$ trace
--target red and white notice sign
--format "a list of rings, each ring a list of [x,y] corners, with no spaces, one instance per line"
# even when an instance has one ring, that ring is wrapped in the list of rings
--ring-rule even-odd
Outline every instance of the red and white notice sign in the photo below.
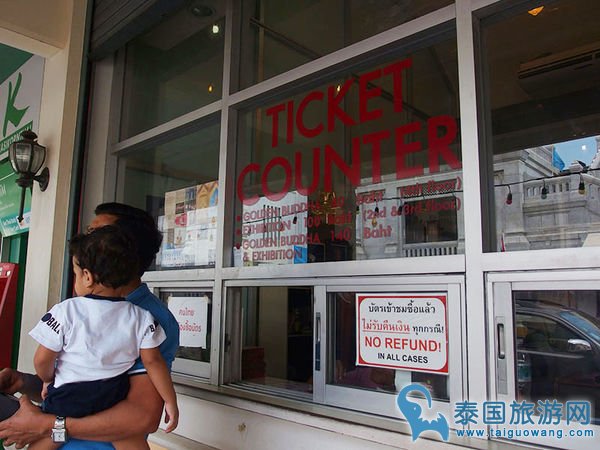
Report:
[[[375,293],[373,294],[356,294],[357,322],[357,365],[411,370],[436,373],[448,373],[448,347],[446,311],[447,294],[389,294]]]

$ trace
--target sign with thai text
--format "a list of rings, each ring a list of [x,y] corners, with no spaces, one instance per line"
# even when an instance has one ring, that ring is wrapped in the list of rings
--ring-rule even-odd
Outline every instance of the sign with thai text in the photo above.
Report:
[[[446,312],[447,298],[446,294],[390,294],[377,293],[373,294],[356,294],[357,322],[357,365],[411,370],[423,372],[448,373],[448,345]]]
[[[169,297],[168,302],[168,308],[177,320],[180,330],[180,346],[185,347],[193,347],[206,348],[207,335],[208,305],[210,301],[206,295],[201,297]]]

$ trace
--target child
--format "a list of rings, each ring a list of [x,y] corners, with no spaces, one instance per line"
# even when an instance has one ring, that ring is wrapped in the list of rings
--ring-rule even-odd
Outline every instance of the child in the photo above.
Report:
[[[174,430],[178,422],[178,409],[174,390],[167,367],[157,347],[166,337],[150,313],[120,297],[120,288],[139,275],[139,262],[134,241],[120,228],[110,225],[99,228],[88,234],[80,234],[71,239],[69,247],[73,262],[77,297],[66,300],[54,306],[29,334],[40,344],[34,356],[34,364],[37,374],[44,382],[42,410],[63,417],[82,417],[109,408],[126,397],[129,386],[128,370],[140,356],[151,380],[165,402],[167,425],[167,432]],[[139,437],[112,443],[117,450],[148,448],[144,435]],[[56,447],[49,438],[31,444],[30,449],[51,449]]]

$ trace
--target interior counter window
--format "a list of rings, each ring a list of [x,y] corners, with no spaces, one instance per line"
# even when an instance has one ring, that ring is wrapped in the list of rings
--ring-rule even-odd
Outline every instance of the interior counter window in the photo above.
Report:
[[[268,392],[279,395],[312,399],[313,383],[313,297],[312,288],[300,286],[261,286],[263,287],[231,288],[228,294],[228,314],[235,322],[239,321],[241,326],[241,347],[238,355],[233,356],[240,359],[233,364],[232,383],[252,389]]]
[[[268,402],[280,397],[395,418],[401,418],[397,408],[397,396],[404,388],[418,382],[422,393],[409,394],[418,404],[426,402],[426,394],[444,414],[450,412],[450,400],[462,398],[460,289],[458,284],[438,283],[438,291],[433,291],[431,278],[428,284],[415,284],[409,287],[383,281],[384,285],[369,284],[364,280],[347,280],[346,287],[300,284],[301,280],[283,280],[279,283],[257,280],[257,286],[227,286],[226,293],[224,384],[259,395]],[[394,330],[387,328],[393,324]]]

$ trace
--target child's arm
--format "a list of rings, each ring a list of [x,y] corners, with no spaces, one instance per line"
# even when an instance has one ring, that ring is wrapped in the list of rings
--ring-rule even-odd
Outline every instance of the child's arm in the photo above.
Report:
[[[47,348],[42,345],[38,345],[38,347],[34,356],[34,365],[37,375],[41,378],[43,382],[48,383],[52,382],[54,378],[55,368],[55,362],[57,357],[59,353],[51,350]]]
[[[166,414],[165,421],[168,425],[165,431],[170,432],[174,430],[177,426],[179,413],[177,404],[176,395],[170,375],[166,364],[157,346],[156,348],[140,349],[140,356],[149,376],[157,391],[165,402],[165,408]]]

